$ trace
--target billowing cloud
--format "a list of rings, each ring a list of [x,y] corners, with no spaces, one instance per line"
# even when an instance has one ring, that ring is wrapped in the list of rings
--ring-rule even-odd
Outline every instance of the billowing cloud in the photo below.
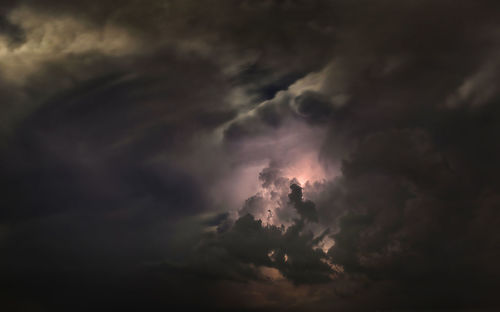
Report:
[[[19,0],[0,3],[0,249],[5,252],[0,261],[2,311],[89,310],[98,306],[108,310],[282,310],[293,311],[412,310],[497,310],[498,269],[500,148],[499,69],[499,4],[495,1],[457,1],[227,0],[209,1],[173,0],[68,2]]]
[[[330,265],[326,253],[318,245],[324,238],[327,232],[315,237],[311,231],[304,231],[307,222],[317,222],[316,211],[312,202],[302,199],[302,188],[296,184],[291,184],[288,203],[299,213],[297,218],[287,227],[273,224],[268,222],[264,225],[263,220],[257,219],[251,214],[247,213],[235,220],[234,224],[227,228],[224,219],[221,220],[216,232],[210,232],[197,244],[184,269],[188,273],[195,274],[208,278],[232,280],[256,280],[274,277],[266,270],[277,269],[282,276],[297,284],[310,283],[322,283],[330,281],[335,272]],[[263,205],[262,199],[254,196],[247,200],[240,214],[250,208],[248,206]]]

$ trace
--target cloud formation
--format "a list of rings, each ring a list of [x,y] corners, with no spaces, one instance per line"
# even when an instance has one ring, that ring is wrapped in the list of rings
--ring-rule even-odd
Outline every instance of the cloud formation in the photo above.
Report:
[[[84,2],[19,0],[0,3],[0,248],[4,255],[0,260],[2,311],[86,311],[98,305],[108,310],[288,310],[292,311],[413,310],[498,310],[499,246],[500,108],[499,68],[500,30],[498,1],[461,1],[225,0],[113,1],[105,0]]]

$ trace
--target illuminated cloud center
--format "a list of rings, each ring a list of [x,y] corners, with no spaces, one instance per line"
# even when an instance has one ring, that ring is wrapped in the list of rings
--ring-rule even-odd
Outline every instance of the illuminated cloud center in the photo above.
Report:
[[[325,166],[321,164],[318,158],[318,154],[315,152],[310,152],[305,154],[300,158],[295,160],[291,163],[286,166],[282,171],[284,176],[291,180],[296,179],[301,185],[305,185],[308,181],[309,183],[320,182],[332,178],[335,174],[332,170],[328,170]]]

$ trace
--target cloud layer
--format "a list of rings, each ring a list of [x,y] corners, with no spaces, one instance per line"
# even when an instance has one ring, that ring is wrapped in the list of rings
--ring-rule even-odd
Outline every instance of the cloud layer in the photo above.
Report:
[[[97,306],[110,310],[319,310],[497,310],[500,304],[495,293],[499,280],[500,172],[500,115],[499,60],[500,43],[499,4],[495,1],[368,1],[316,0],[120,1],[40,1],[19,0],[0,3],[0,241],[1,311],[86,311]]]

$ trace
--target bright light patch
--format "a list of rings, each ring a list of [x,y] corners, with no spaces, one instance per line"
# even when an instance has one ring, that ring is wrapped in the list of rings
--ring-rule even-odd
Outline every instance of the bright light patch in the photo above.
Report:
[[[319,161],[317,153],[312,152],[303,155],[303,156],[297,159],[292,163],[291,163],[283,169],[283,173],[285,177],[291,179],[295,178],[301,185],[305,185],[308,182],[312,182],[311,183],[328,179],[333,173],[328,172],[322,165]]]

